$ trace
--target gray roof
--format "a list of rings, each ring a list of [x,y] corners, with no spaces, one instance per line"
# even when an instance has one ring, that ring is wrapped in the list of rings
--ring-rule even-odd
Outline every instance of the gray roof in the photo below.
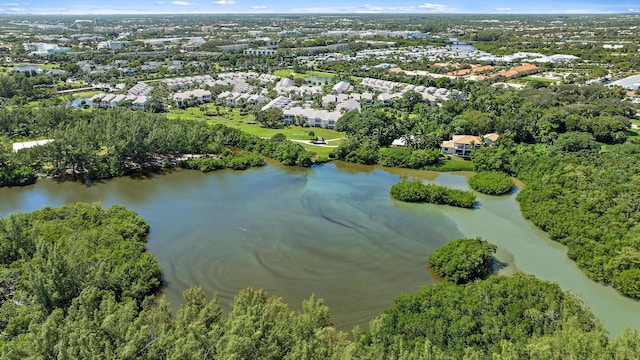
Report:
[[[620,86],[627,89],[632,90],[636,90],[640,88],[640,74],[638,74],[621,79],[608,84],[610,86]]]

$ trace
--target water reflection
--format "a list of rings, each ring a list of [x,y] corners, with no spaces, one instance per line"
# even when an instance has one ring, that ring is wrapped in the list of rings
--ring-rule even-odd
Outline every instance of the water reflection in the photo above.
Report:
[[[182,291],[193,285],[200,285],[209,293],[217,292],[223,304],[229,304],[240,289],[250,285],[264,288],[295,307],[313,293],[325,299],[331,310],[336,324],[344,330],[357,324],[364,326],[383,309],[391,305],[396,295],[419,290],[420,286],[434,281],[426,268],[426,259],[434,249],[455,238],[481,236],[499,245],[497,259],[510,265],[500,271],[508,273],[515,271],[514,263],[523,271],[547,280],[557,281],[563,289],[578,292],[612,333],[618,333],[624,326],[640,324],[640,304],[586,278],[565,255],[567,251],[521,217],[514,194],[499,197],[478,195],[479,208],[473,210],[426,204],[412,204],[395,201],[389,197],[389,188],[402,178],[415,178],[461,189],[468,189],[466,173],[441,174],[430,172],[355,165],[338,162],[309,169],[272,166],[239,172],[227,170],[204,174],[194,171],[180,170],[164,174],[152,174],[149,179],[128,177],[85,185],[71,182],[39,181],[35,186],[0,189],[0,217],[15,211],[31,211],[46,205],[58,206],[79,201],[102,202],[104,206],[120,204],[138,212],[151,226],[148,248],[157,256],[168,286],[164,293],[177,308],[180,304]]]

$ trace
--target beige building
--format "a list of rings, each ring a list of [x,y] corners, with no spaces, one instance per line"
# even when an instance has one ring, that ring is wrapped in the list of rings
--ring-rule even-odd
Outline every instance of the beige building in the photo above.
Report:
[[[468,159],[471,153],[484,143],[487,143],[491,145],[499,138],[499,134],[491,133],[483,136],[483,137],[471,135],[453,135],[452,139],[448,141],[444,141],[441,145],[441,151],[445,154],[458,156],[464,159]]]

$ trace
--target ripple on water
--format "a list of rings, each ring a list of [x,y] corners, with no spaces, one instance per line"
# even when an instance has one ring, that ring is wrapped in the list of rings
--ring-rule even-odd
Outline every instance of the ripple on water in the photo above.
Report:
[[[58,183],[46,180],[25,188],[0,189],[0,217],[19,210],[30,211],[48,205],[57,206],[78,201],[101,201],[103,205],[120,204],[138,212],[151,226],[148,249],[156,255],[168,285],[164,292],[176,309],[180,306],[182,291],[193,285],[201,285],[207,293],[218,292],[222,306],[229,304],[238,291],[250,285],[263,288],[273,295],[280,296],[294,308],[313,293],[324,299],[329,306],[335,323],[342,329],[348,330],[356,324],[364,326],[383,309],[389,307],[397,295],[418,290],[420,286],[434,281],[425,268],[427,257],[438,247],[455,238],[481,236],[499,245],[498,259],[544,279],[558,282],[563,289],[577,291],[614,335],[625,326],[640,324],[640,304],[586,278],[566,256],[566,250],[522,218],[515,200],[515,193],[499,197],[478,195],[479,208],[472,210],[425,204],[410,204],[391,200],[388,189],[402,178],[412,177],[467,190],[466,173],[445,174],[351,165],[339,162],[310,169],[301,169],[272,166],[240,172],[222,171],[206,174],[190,171],[179,171],[145,180],[125,178],[93,184],[89,187],[75,183]]]

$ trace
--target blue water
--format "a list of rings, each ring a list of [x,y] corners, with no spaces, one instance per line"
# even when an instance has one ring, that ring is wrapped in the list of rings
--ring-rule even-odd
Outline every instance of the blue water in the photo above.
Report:
[[[42,69],[37,66],[33,65],[24,65],[22,66],[15,66],[15,70],[23,72],[24,71],[41,71]]]

